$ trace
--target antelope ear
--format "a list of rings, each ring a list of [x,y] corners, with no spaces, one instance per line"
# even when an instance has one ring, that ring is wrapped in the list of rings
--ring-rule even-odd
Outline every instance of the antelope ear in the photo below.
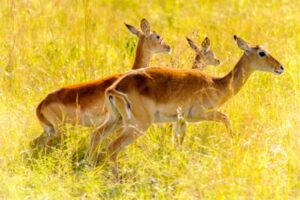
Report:
[[[133,34],[137,36],[140,36],[141,34],[142,33],[133,26],[125,23],[124,23],[128,30]]]
[[[205,37],[205,38],[201,44],[202,47],[204,51],[208,51],[210,47],[210,39],[207,37]]]
[[[145,34],[149,34],[150,32],[150,25],[148,21],[147,21],[144,17],[141,21],[140,25],[141,29]]]
[[[198,47],[196,45],[190,38],[186,37],[187,40],[191,48],[197,51],[198,49]]]
[[[239,48],[245,51],[250,51],[251,48],[250,47],[248,43],[241,38],[235,35],[234,34],[234,39],[236,42]]]

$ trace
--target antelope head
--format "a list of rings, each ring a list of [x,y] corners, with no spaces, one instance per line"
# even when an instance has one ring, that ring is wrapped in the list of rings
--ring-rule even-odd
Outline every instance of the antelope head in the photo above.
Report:
[[[245,56],[249,63],[249,67],[253,70],[263,71],[268,72],[272,72],[277,75],[282,74],[284,70],[284,68],[279,61],[278,61],[274,58],[265,50],[260,46],[258,45],[251,45],[249,44],[241,38],[235,35],[234,34],[234,38],[239,48],[243,50]]]
[[[139,39],[139,43],[141,42],[143,50],[145,51],[149,51],[151,53],[170,53],[171,49],[169,45],[164,42],[162,37],[157,33],[155,31],[151,31],[149,22],[145,19],[142,19],[140,25],[141,31],[139,30],[133,26],[125,23],[126,26],[132,34],[136,35]]]
[[[216,57],[214,53],[210,48],[210,41],[208,37],[207,38],[206,36],[201,45],[201,47],[198,47],[192,40],[187,37],[186,38],[191,48],[195,50],[196,54],[195,60],[192,68],[195,69],[205,70],[204,69],[205,67],[209,65],[213,65],[217,66],[220,64],[220,60]]]

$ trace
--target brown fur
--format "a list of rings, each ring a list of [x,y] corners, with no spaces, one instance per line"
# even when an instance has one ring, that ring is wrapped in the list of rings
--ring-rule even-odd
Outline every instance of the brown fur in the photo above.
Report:
[[[44,106],[46,106],[52,102],[54,101],[58,101],[65,105],[69,106],[73,106],[80,105],[82,109],[88,107],[95,102],[104,95],[103,91],[105,91],[108,87],[112,85],[113,82],[119,78],[122,74],[117,74],[98,80],[95,81],[78,84],[76,85],[66,86],[54,92],[49,94],[46,98],[44,102]]]
[[[103,108],[104,100],[104,92],[113,82],[119,78],[123,74],[116,74],[96,81],[84,83],[76,85],[67,86],[60,89],[49,94],[39,105],[36,111],[37,116],[41,123],[52,128],[58,124],[54,124],[48,121],[46,117],[57,120],[57,123],[62,122],[64,118],[68,118],[68,121],[72,123],[76,123],[76,116],[72,116],[73,111],[71,113],[62,108],[80,109],[81,113],[89,110],[89,108],[99,108],[96,115],[101,115],[106,112]],[[49,116],[47,115],[55,113],[55,117]],[[51,108],[51,112],[44,111],[47,109]],[[80,119],[78,122],[84,124]]]
[[[134,88],[138,94],[149,98],[158,103],[165,103],[171,101],[180,101],[185,98],[186,98],[185,94],[195,91],[198,87],[208,87],[212,85],[212,81],[211,77],[207,76],[200,71],[191,69],[189,70],[175,69],[163,67],[159,68],[152,68],[148,70],[140,70],[132,72],[122,79],[116,85],[116,90],[121,91],[119,92],[127,93]]]

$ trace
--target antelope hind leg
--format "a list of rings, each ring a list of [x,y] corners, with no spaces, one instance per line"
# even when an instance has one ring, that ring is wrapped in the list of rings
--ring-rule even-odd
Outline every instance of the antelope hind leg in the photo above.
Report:
[[[100,141],[105,138],[111,133],[120,127],[121,124],[122,126],[122,121],[120,117],[113,119],[109,119],[107,120],[101,125],[92,132],[91,136],[89,153],[88,154],[88,160],[94,164],[95,164],[96,159],[97,155],[97,148]]]
[[[117,179],[120,180],[120,177],[118,172],[118,168],[117,157],[120,151],[124,149],[127,146],[133,143],[138,137],[142,135],[147,128],[141,130],[134,126],[130,126],[126,128],[119,138],[118,138],[108,145],[108,153],[110,164],[110,165],[112,172]]]

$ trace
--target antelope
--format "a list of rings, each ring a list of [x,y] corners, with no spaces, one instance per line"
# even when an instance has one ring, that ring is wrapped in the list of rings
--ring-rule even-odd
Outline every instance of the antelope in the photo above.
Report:
[[[194,41],[187,37],[186,38],[186,39],[190,47],[194,50],[196,54],[192,67],[192,69],[197,69],[203,71],[208,65],[212,65],[216,66],[220,65],[220,60],[216,57],[214,53],[210,48],[210,39],[207,37],[203,40],[200,47],[197,46],[194,42]],[[182,144],[185,136],[186,126],[186,122],[184,119],[183,112],[182,114],[182,109],[179,107],[177,110],[178,118],[177,122],[173,125],[174,136],[173,137],[173,142],[178,144]]]
[[[119,179],[117,160],[118,153],[128,145],[134,142],[139,136],[143,135],[152,123],[176,122],[177,118],[176,109],[180,106],[187,122],[212,121],[224,123],[229,133],[232,133],[232,127],[231,122],[227,115],[219,111],[218,108],[240,91],[240,90],[254,71],[260,71],[271,72],[275,74],[282,74],[284,70],[283,66],[265,50],[261,47],[251,45],[241,38],[234,35],[237,46],[244,52],[243,54],[233,69],[223,77],[215,77],[204,74],[197,70],[188,69],[186,70],[181,70],[169,68],[149,68],[133,71],[121,77],[110,87],[106,91],[106,103],[109,113],[108,117],[103,124],[94,131],[91,136],[91,143],[88,156],[90,162],[93,162],[96,156],[97,148],[100,140],[106,137],[113,131],[118,130],[122,127],[122,134],[108,145],[108,154],[112,171],[115,176]]]
[[[59,138],[60,135],[58,129],[60,125],[67,122],[84,126],[91,126],[101,124],[104,120],[107,112],[104,106],[105,96],[105,90],[115,82],[123,74],[115,74],[99,80],[83,83],[76,85],[66,86],[47,95],[46,98],[41,101],[36,110],[36,114],[40,123],[47,135],[45,143],[50,144],[52,140],[51,138]],[[131,25],[125,23],[125,25],[131,33],[138,37],[138,42],[135,59],[132,69],[136,69],[149,67],[149,63],[152,56],[157,53],[170,53],[171,47],[164,42],[162,38],[158,33],[150,31],[150,24],[146,19],[142,19],[140,25],[141,31]],[[37,138],[33,141],[33,146],[43,141],[40,140],[45,140],[42,135]]]
[[[202,71],[209,65],[213,65],[216,66],[220,65],[220,60],[218,59],[217,58],[214,53],[210,48],[210,41],[208,37],[205,37],[205,38],[201,44],[201,47],[198,47],[190,38],[186,37],[187,41],[190,46],[195,52],[196,54],[192,68],[193,69],[198,69]]]

